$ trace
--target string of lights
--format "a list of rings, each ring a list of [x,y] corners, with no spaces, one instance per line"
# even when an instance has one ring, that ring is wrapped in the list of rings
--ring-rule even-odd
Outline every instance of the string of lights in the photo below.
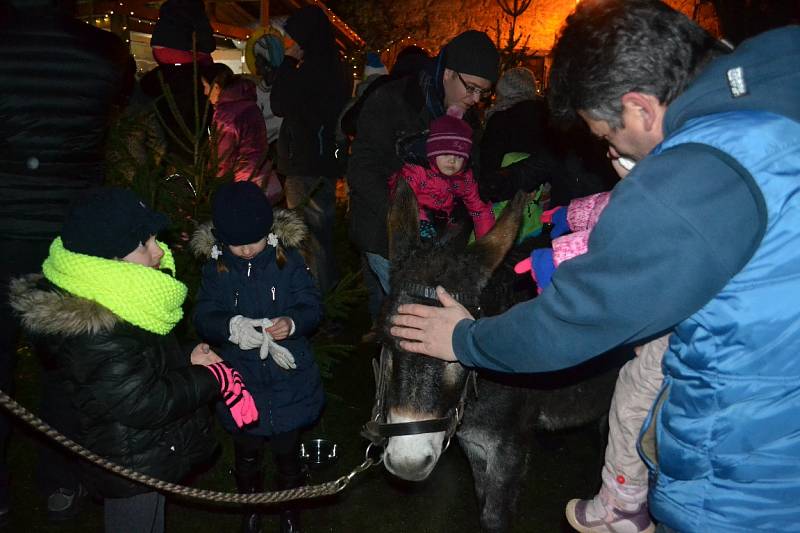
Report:
[[[314,0],[314,4],[320,7],[336,26],[341,31],[358,47],[362,47],[366,44],[362,38],[327,6],[318,0]],[[115,10],[112,9],[105,13],[99,16],[95,14],[85,17],[85,22],[91,25],[94,20],[94,25],[103,29],[110,29],[110,17],[115,14]],[[149,26],[154,26],[157,21],[136,16],[135,12],[130,10],[126,2],[122,1],[118,3],[119,13],[129,12],[128,16],[132,21]],[[221,33],[214,34],[227,39],[237,39],[238,36]],[[122,27],[123,31],[128,29],[127,24]],[[124,41],[130,43],[130,38]],[[244,38],[249,39],[249,34]]]
[[[130,25],[150,34],[157,21],[137,15],[136,11],[126,1],[119,1],[116,9],[112,9],[101,15],[93,14],[85,18],[85,22],[107,30],[112,30],[111,18],[115,15],[124,17],[121,28],[123,32],[127,32]],[[355,50],[344,51],[343,57],[352,75],[353,79],[357,79],[363,68],[364,60],[367,49],[366,43],[354,30],[323,3],[318,0],[314,0],[314,4],[322,9],[339,31],[346,35],[356,46]],[[385,64],[391,65],[397,52],[404,47],[410,45],[416,46],[430,53],[428,48],[418,43],[414,37],[410,35],[390,41],[376,50]],[[238,36],[226,35],[225,33],[215,32],[216,37],[233,40],[235,48],[242,48]],[[131,50],[135,59],[149,63],[149,58],[137,56],[136,52]],[[125,42],[131,44],[130,36],[126,33],[124,36]],[[245,62],[244,52],[240,61]],[[250,39],[250,34],[246,34],[246,39]]]

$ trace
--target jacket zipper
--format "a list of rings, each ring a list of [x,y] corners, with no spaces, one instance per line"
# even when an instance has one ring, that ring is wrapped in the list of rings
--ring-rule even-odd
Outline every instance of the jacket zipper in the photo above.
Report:
[[[235,290],[234,291],[234,309],[238,311],[239,294],[239,290],[237,289]],[[247,275],[248,279],[250,277],[251,269],[252,266],[250,262],[248,262],[247,271]]]
[[[664,403],[668,397],[672,384],[665,379],[659,392],[655,399],[650,411],[643,424],[636,442],[637,449],[645,464],[651,472],[657,475],[659,462],[657,443],[658,419]]]
[[[274,286],[271,287],[272,301],[274,302],[276,299],[276,287]]]

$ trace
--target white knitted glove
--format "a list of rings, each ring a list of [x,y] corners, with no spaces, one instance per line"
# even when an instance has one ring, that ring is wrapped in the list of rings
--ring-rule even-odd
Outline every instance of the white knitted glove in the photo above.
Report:
[[[266,330],[272,326],[272,321],[266,318],[261,320],[263,339],[260,350],[260,356],[263,361],[270,355],[278,366],[286,370],[296,369],[295,359],[289,350],[279,345]]]
[[[261,320],[248,318],[241,315],[237,315],[232,317],[229,323],[229,328],[230,336],[228,340],[233,343],[238,345],[242,350],[249,350],[260,347],[263,341],[262,333],[254,328],[261,325]]]

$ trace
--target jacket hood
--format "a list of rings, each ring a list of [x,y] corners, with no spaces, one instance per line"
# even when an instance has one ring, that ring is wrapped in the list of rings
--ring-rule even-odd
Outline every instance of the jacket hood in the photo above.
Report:
[[[319,6],[305,6],[294,13],[286,20],[285,31],[303,48],[304,56],[309,54],[316,55],[323,52],[335,50],[335,41],[333,31],[327,16]]]
[[[667,137],[691,119],[700,116],[732,111],[761,111],[775,113],[800,122],[800,68],[800,26],[794,25],[769,31],[742,42],[735,50],[712,61],[676,100],[670,104],[664,119],[664,136]]]
[[[16,314],[20,317],[23,327],[28,331],[37,335],[48,335],[71,336],[86,334],[90,335],[112,330],[120,320],[114,313],[96,302],[67,293],[46,282],[41,274],[30,274],[11,280],[9,288],[9,301]]]
[[[241,79],[226,87],[220,94],[218,104],[224,104],[229,102],[248,101],[252,101],[254,104],[257,100],[257,96],[256,85],[251,80]]]
[[[274,219],[271,232],[275,234],[284,246],[288,248],[301,248],[305,243],[308,236],[308,229],[300,216],[295,211],[288,209],[275,209],[273,213]],[[213,233],[213,222],[207,222],[199,226],[193,234],[190,243],[190,248],[196,257],[205,259],[211,256],[213,247],[218,242]]]

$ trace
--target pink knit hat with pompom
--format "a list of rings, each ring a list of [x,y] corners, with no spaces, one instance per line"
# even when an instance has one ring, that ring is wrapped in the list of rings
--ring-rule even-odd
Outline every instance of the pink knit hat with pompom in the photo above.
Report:
[[[440,155],[456,155],[469,159],[472,146],[472,128],[463,120],[455,115],[455,111],[448,110],[448,114],[431,121],[429,134],[426,145],[428,159],[432,159]]]

